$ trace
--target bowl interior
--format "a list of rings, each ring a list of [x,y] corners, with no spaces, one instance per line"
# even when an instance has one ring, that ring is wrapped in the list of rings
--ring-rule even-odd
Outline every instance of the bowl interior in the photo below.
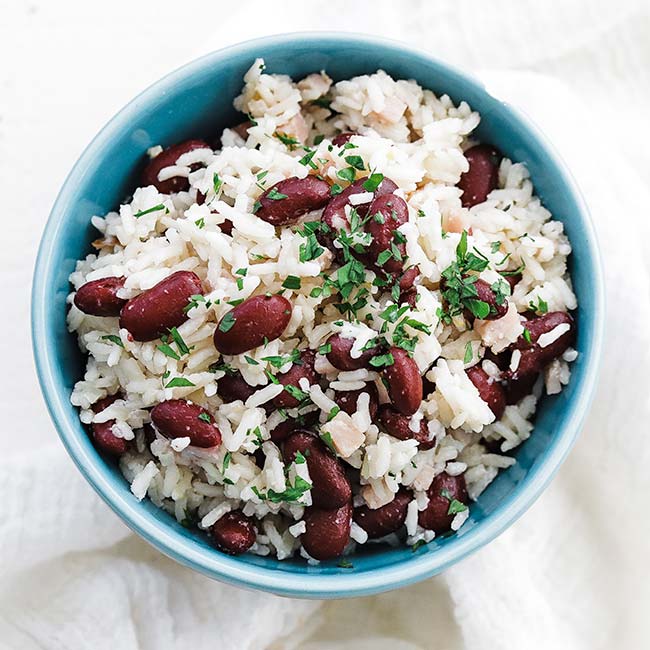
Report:
[[[563,458],[576,434],[590,396],[600,336],[600,271],[591,228],[581,200],[556,157],[535,131],[518,113],[491,96],[476,82],[423,55],[396,45],[362,37],[334,35],[298,35],[260,40],[211,54],[167,77],[134,100],[99,135],[83,155],[64,186],[49,221],[37,263],[33,300],[34,346],[41,381],[49,407],[66,446],[85,476],[126,522],[169,555],[208,574],[233,582],[293,595],[330,596],[368,593],[394,587],[439,571],[496,535],[535,499]],[[509,158],[527,163],[538,194],[557,219],[562,220],[575,250],[570,262],[573,281],[579,300],[577,350],[581,353],[574,364],[571,382],[560,395],[541,401],[533,436],[515,452],[516,464],[500,474],[472,507],[469,520],[455,536],[437,539],[416,551],[366,545],[353,560],[353,569],[339,567],[336,562],[310,567],[301,560],[279,562],[251,555],[229,558],[211,549],[202,536],[180,526],[174,519],[148,502],[136,503],[117,467],[98,456],[68,399],[74,382],[82,376],[84,360],[65,324],[68,277],[78,259],[87,255],[95,235],[89,217],[114,209],[134,189],[146,148],[156,144],[167,145],[196,135],[213,141],[223,128],[241,121],[231,104],[241,87],[243,75],[257,56],[264,56],[268,71],[288,74],[296,78],[324,69],[336,80],[383,69],[396,78],[414,78],[425,88],[450,95],[455,102],[466,100],[482,117],[477,137],[498,146]]]

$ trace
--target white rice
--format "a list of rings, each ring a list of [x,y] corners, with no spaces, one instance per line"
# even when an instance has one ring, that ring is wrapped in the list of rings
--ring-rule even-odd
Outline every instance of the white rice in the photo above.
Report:
[[[408,331],[416,342],[413,358],[434,387],[408,425],[415,434],[424,419],[435,447],[424,451],[414,439],[400,441],[381,430],[371,419],[368,393],[361,393],[352,416],[338,411],[337,394],[375,384],[382,404],[390,399],[375,368],[340,372],[321,354],[316,355],[316,370],[328,383],[300,383],[343,464],[359,471],[359,483],[354,486],[354,504],[377,508],[390,503],[400,488],[413,490],[402,535],[409,544],[432,540],[435,534],[418,526],[418,513],[428,506],[427,490],[440,472],[464,477],[470,497],[475,500],[501,470],[515,463],[507,453],[531,436],[536,405],[544,383],[547,393],[558,393],[569,380],[569,365],[578,355],[570,348],[546,368],[532,395],[507,408],[498,422],[464,370],[478,363],[493,380],[501,380],[501,369],[482,355],[507,349],[524,331],[519,314],[543,300],[549,311],[570,311],[577,306],[566,267],[571,248],[561,226],[535,196],[525,165],[504,158],[499,169],[499,184],[486,201],[469,209],[462,207],[457,182],[469,165],[464,155],[480,118],[464,101],[456,107],[447,95],[438,96],[413,81],[395,80],[382,71],[335,83],[325,74],[313,74],[295,84],[288,76],[266,73],[261,59],[245,74],[244,87],[234,106],[253,120],[245,140],[231,128],[224,131],[221,150],[197,149],[181,156],[174,165],[160,171],[158,179],[187,177],[191,189],[167,196],[152,186],[136,188],[131,200],[116,211],[91,219],[99,234],[96,252],[79,261],[72,275],[68,324],[88,358],[84,377],[75,385],[71,398],[85,424],[110,422],[115,436],[134,442],[119,463],[136,499],[147,497],[178,519],[208,529],[229,511],[239,509],[258,520],[258,537],[250,552],[284,558],[298,554],[314,563],[299,542],[306,529],[304,511],[312,502],[310,489],[295,500],[275,502],[263,497],[271,490],[282,493],[299,478],[312,485],[306,463],[286,463],[269,434],[288,414],[264,408],[284,390],[268,376],[289,369],[290,361],[279,369],[267,360],[307,347],[317,350],[334,332],[353,340],[351,358],[359,358],[382,326],[391,337],[396,325],[379,317],[393,302],[373,286],[357,320],[343,319],[330,298],[313,294],[335,262],[330,250],[310,261],[299,261],[302,238],[290,227],[276,228],[254,215],[254,204],[264,189],[289,176],[306,177],[311,167],[301,162],[308,142],[322,178],[345,185],[337,173],[349,166],[345,154],[359,156],[366,170],[392,179],[409,207],[409,222],[400,227],[409,261],[421,269],[416,285],[418,300],[407,315],[425,327]],[[206,300],[191,307],[178,331],[191,351],[177,360],[159,350],[160,341],[137,342],[112,318],[93,317],[80,311],[72,301],[76,290],[88,281],[113,276],[127,277],[119,296],[130,299],[178,270],[193,270],[203,282]],[[504,318],[467,323],[461,314],[448,323],[440,319],[442,272],[455,260],[462,230],[469,231],[468,245],[491,263],[480,276],[490,283],[501,277],[496,271],[522,270]],[[217,321],[231,309],[230,302],[265,293],[283,293],[293,304],[290,322],[282,337],[243,355],[221,358],[211,341]],[[152,406],[171,398],[192,400],[212,413],[223,437],[219,449],[196,449],[188,437],[168,441],[159,434],[149,444],[143,432]],[[223,403],[217,388],[223,360],[257,390],[244,402]],[[570,328],[565,323],[538,338],[541,349],[552,344]],[[347,130],[355,132],[346,151],[331,145],[332,137]],[[94,402],[119,392],[122,397],[98,414],[92,411]],[[350,535],[357,544],[367,543],[368,534],[353,522]],[[451,527],[455,532],[470,515],[468,510],[455,514]],[[168,377],[185,377],[191,386],[166,387]],[[353,195],[350,206],[369,203],[372,192]],[[282,287],[288,275],[300,278],[298,290]],[[522,355],[517,349],[511,356],[509,371],[516,372]],[[252,458],[260,447],[266,456],[262,468]],[[226,219],[233,223],[232,237],[219,228]],[[487,453],[487,442],[497,442],[501,453]],[[285,144],[276,134],[295,138],[297,146]],[[308,215],[304,221],[319,220],[320,211]],[[204,205],[197,204],[197,192],[206,196]],[[147,154],[157,156],[161,147],[151,147]],[[215,174],[222,183],[215,193]]]

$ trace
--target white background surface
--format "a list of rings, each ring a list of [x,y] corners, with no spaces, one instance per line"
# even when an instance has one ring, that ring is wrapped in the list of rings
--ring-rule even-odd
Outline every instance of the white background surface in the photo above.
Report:
[[[650,7],[647,0],[608,2],[577,0],[342,2],[201,2],[194,0],[95,3],[0,0],[0,188],[3,198],[0,352],[5,370],[0,375],[0,490],[0,648],[171,648],[193,643],[216,648],[262,648],[287,633],[273,648],[289,647],[304,636],[313,638],[300,648],[423,650],[449,648],[649,648],[647,612],[650,602],[649,522],[644,497],[650,488],[646,469],[650,456],[648,380],[650,307],[648,238],[650,173]],[[551,487],[524,518],[489,547],[442,576],[410,589],[375,598],[321,607],[223,588],[174,565],[134,538],[81,481],[62,452],[38,390],[30,352],[29,291],[33,262],[46,216],[64,177],[90,138],[129,99],[160,76],[203,53],[254,36],[304,29],[340,29],[376,33],[407,41],[451,63],[482,74],[491,87],[521,104],[544,128],[570,164],[590,203],[603,244],[608,281],[608,340],[600,390],[583,436]],[[154,632],[149,611],[161,614],[167,623]],[[229,636],[239,626],[241,637]]]

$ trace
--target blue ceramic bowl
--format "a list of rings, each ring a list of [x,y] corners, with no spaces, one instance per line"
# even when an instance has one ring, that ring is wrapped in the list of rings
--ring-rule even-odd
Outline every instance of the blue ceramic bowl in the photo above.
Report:
[[[174,72],[143,92],[111,120],[86,149],[65,182],[45,228],[35,269],[32,302],[33,346],[40,382],[50,413],[68,453],[94,489],[131,528],[166,555],[209,576],[236,585],[297,597],[329,598],[366,595],[403,586],[438,573],[486,544],[514,522],[538,497],[566,456],[578,433],[594,389],[603,334],[603,278],[593,228],[584,203],[565,166],[537,129],[519,112],[488,93],[480,83],[428,56],[397,43],[351,34],[309,33],[277,36],[247,42],[208,55]],[[186,529],[147,500],[138,504],[116,467],[98,455],[68,398],[74,383],[81,376],[84,360],[73,337],[66,331],[66,296],[69,292],[68,277],[78,259],[85,256],[95,235],[89,217],[114,209],[131,190],[146,149],[154,144],[170,144],[191,137],[212,135],[240,120],[231,104],[240,89],[243,75],[257,56],[264,56],[269,71],[289,74],[295,78],[324,69],[336,80],[384,69],[395,78],[416,79],[423,87],[449,94],[455,102],[466,100],[482,117],[477,137],[499,147],[510,159],[526,162],[543,203],[563,222],[572,243],[571,272],[579,303],[578,360],[574,363],[571,382],[559,396],[542,400],[533,436],[516,451],[516,463],[496,479],[471,508],[469,520],[456,535],[436,540],[414,552],[409,548],[366,548],[352,559],[354,568],[341,568],[334,562],[309,567],[301,560],[279,562],[250,555],[231,557],[213,550],[201,535]]]

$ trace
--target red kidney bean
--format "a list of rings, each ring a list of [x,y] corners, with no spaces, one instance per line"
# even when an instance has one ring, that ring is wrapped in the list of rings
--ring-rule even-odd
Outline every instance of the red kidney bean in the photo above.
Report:
[[[419,267],[413,266],[408,269],[400,276],[399,281],[400,294],[399,299],[399,304],[407,303],[412,309],[415,309],[417,304],[417,290],[414,283],[420,272]]]
[[[501,451],[501,445],[503,442],[503,438],[492,438],[488,440],[484,439],[480,441],[485,448],[488,453],[501,454],[506,454],[507,452]]]
[[[171,439],[185,437],[189,437],[192,445],[198,447],[206,448],[218,446],[221,442],[221,434],[215,423],[211,414],[203,408],[196,404],[182,399],[172,399],[157,404],[151,411],[151,420],[159,432],[166,437]]]
[[[506,397],[501,384],[488,375],[480,366],[477,365],[466,369],[466,373],[478,391],[481,398],[487,404],[497,420],[501,418],[505,409],[506,403]]]
[[[463,206],[468,208],[485,201],[489,193],[498,186],[498,170],[502,155],[492,146],[485,144],[478,144],[464,152],[469,164],[469,170],[461,175],[458,186],[462,191],[461,200]]]
[[[395,496],[391,502],[377,509],[371,509],[365,505],[359,507],[354,510],[353,517],[354,521],[367,533],[370,539],[377,539],[398,531],[402,526],[406,518],[408,504],[412,501],[413,497],[411,493],[402,488]]]
[[[315,354],[312,350],[307,349],[301,353],[299,361],[294,363],[287,372],[278,376],[278,379],[283,386],[292,386],[300,390],[299,380],[303,378],[307,379],[311,385],[317,382],[318,377],[314,368]],[[295,408],[300,404],[300,400],[295,397],[285,390],[273,399],[273,403],[276,408]]]
[[[207,530],[211,540],[218,549],[232,555],[236,555],[246,552],[255,542],[257,534],[256,526],[253,519],[244,515],[241,511],[235,510],[225,514]]]
[[[102,451],[112,456],[119,456],[127,451],[129,442],[122,438],[115,436],[111,429],[116,420],[110,420],[102,423],[92,423],[91,428],[92,437],[97,447]],[[121,397],[118,393],[104,398],[96,402],[92,407],[93,412],[100,413]]]
[[[234,374],[226,374],[217,381],[217,395],[226,403],[230,403],[239,400],[244,402],[257,390],[248,384],[238,371]]]
[[[145,423],[143,427],[144,436],[147,443],[149,445],[156,440],[156,432],[153,426],[149,423]]]
[[[506,313],[508,309],[508,301],[504,297],[500,305],[498,304],[496,294],[489,283],[479,278],[475,281],[474,286],[477,292],[477,299],[488,304],[490,308],[490,312],[485,318],[485,320],[494,320],[503,317]]]
[[[354,135],[358,135],[354,132],[342,132],[334,137],[332,140],[332,144],[336,146],[342,146],[348,142]]]
[[[423,395],[425,398],[435,391],[435,383],[423,376],[422,378],[423,388]]]
[[[304,519],[306,526],[306,531],[301,536],[302,545],[310,556],[318,560],[327,560],[336,558],[341,556],[349,540],[352,514],[352,505],[348,503],[336,509],[325,510],[312,507],[306,509]]]
[[[378,392],[374,383],[366,383],[365,387],[357,390],[336,392],[335,397],[336,404],[345,412],[351,416],[357,411],[357,403],[359,396],[363,393],[369,394],[369,412],[371,419],[374,419],[377,413],[379,400]]]
[[[413,288],[415,281],[420,273],[419,267],[413,266],[407,269],[400,277],[399,282],[399,286],[401,291],[407,291]]]
[[[331,198],[324,211],[322,217],[323,222],[333,230],[337,231],[349,223],[345,214],[345,208],[350,202],[350,196],[357,194],[369,192],[363,187],[368,178],[361,178],[350,185],[339,194]],[[384,178],[373,194],[373,198],[392,193],[397,189],[397,185],[390,179]],[[367,203],[361,204],[354,206],[358,214],[363,218],[367,216],[371,201]]]
[[[328,360],[333,366],[339,370],[346,371],[361,369],[367,367],[372,357],[377,354],[379,348],[375,347],[363,351],[359,357],[353,358],[350,354],[354,342],[353,338],[345,337],[338,333],[331,336],[327,341],[331,346],[331,350],[326,355]]]
[[[232,235],[232,230],[234,226],[231,220],[225,219],[219,226],[220,230],[224,233],[230,236]],[[199,191],[197,191],[197,195],[196,202],[199,205],[203,205],[206,199],[206,195]]]
[[[278,424],[270,433],[271,440],[276,443],[282,442],[292,433],[297,430],[314,425],[318,420],[318,411],[311,411],[301,415],[297,418],[293,418],[289,417]]]
[[[185,309],[191,296],[203,293],[201,281],[195,273],[188,271],[177,271],[154,286],[128,301],[121,310],[120,317],[120,327],[127,329],[134,339],[138,341],[148,341],[158,338],[172,328],[180,325],[188,319]]]
[[[507,377],[504,390],[506,398],[506,403],[509,405],[517,404],[523,398],[531,393],[539,375],[539,372],[533,372],[516,377],[518,378]]]
[[[455,514],[449,514],[450,503],[455,500],[465,505],[469,502],[464,476],[451,476],[444,472],[435,477],[427,492],[429,498],[429,502],[425,510],[420,511],[418,519],[420,526],[428,530],[432,530],[438,534],[450,531]]]
[[[123,287],[125,281],[125,277],[107,277],[101,279],[90,281],[81,286],[77,291],[74,298],[74,303],[76,307],[86,314],[103,317],[114,317],[119,316],[121,308],[126,304],[127,300],[117,296],[117,291]]]
[[[372,240],[368,247],[369,256],[386,274],[397,273],[403,268],[406,248],[405,244],[397,242],[395,238],[395,230],[400,226],[408,221],[408,208],[406,203],[400,196],[384,194],[375,198],[370,207],[368,213],[372,215],[365,225],[365,230],[372,235]],[[393,256],[379,265],[378,259],[381,254],[392,249],[393,244],[400,253],[399,260]]]
[[[214,344],[218,351],[223,354],[232,355],[241,354],[272,340],[279,338],[286,328],[291,318],[291,303],[284,297],[277,295],[263,295],[249,298],[224,315],[221,319],[214,333]]]
[[[225,234],[232,236],[232,232],[234,225],[230,220],[226,219],[220,224],[219,225],[220,230]]]
[[[313,434],[305,431],[296,431],[286,439],[283,446],[283,456],[286,462],[291,462],[298,451],[305,456],[310,477],[313,485],[311,490],[312,502],[315,507],[327,509],[338,508],[350,501],[352,494],[350,483],[340,461],[331,454],[323,442]]]
[[[511,355],[509,350],[505,350],[498,353],[493,353],[489,348],[485,350],[484,359],[492,362],[502,371],[506,370],[509,366],[510,360]]]
[[[513,378],[541,371],[544,367],[563,354],[574,342],[575,334],[575,325],[573,319],[568,313],[556,311],[545,314],[537,318],[526,321],[525,327],[530,334],[531,344],[521,335],[514,346],[521,351],[521,357],[517,370],[511,374]],[[558,326],[568,324],[570,329],[549,345],[542,348],[537,342],[541,335],[550,332]]]
[[[394,346],[388,349],[394,360],[393,364],[384,368],[382,374],[388,385],[388,390],[392,403],[398,411],[405,415],[411,415],[416,412],[422,402],[423,392],[422,378],[416,363],[403,348]]]
[[[435,439],[430,439],[428,427],[424,417],[420,422],[419,430],[415,432],[410,429],[410,417],[402,414],[391,406],[387,404],[380,406],[378,414],[378,420],[388,434],[401,440],[416,439],[421,449],[430,449],[436,445]]]
[[[168,147],[148,162],[141,175],[140,186],[154,185],[158,191],[164,194],[183,191],[189,189],[189,180],[184,177],[173,177],[163,181],[158,181],[158,174],[164,168],[175,165],[179,157],[186,153],[197,149],[206,148],[210,149],[210,147],[206,142],[197,139],[193,139]]]
[[[411,309],[415,309],[417,305],[417,297],[418,295],[416,290],[412,289],[405,292],[401,292],[399,298],[399,305],[408,304]]]
[[[516,286],[521,280],[523,277],[521,273],[517,273],[513,275],[503,275],[504,278],[508,283],[512,292]]]
[[[252,127],[253,123],[249,120],[247,120],[238,124],[233,127],[231,127],[233,131],[235,131],[243,140],[247,140],[248,136],[248,129]]]
[[[259,199],[260,207],[256,214],[259,218],[276,226],[289,225],[295,223],[300,217],[308,212],[324,207],[330,198],[330,187],[328,183],[315,176],[311,175],[304,178],[292,177],[280,181],[264,192]]]

